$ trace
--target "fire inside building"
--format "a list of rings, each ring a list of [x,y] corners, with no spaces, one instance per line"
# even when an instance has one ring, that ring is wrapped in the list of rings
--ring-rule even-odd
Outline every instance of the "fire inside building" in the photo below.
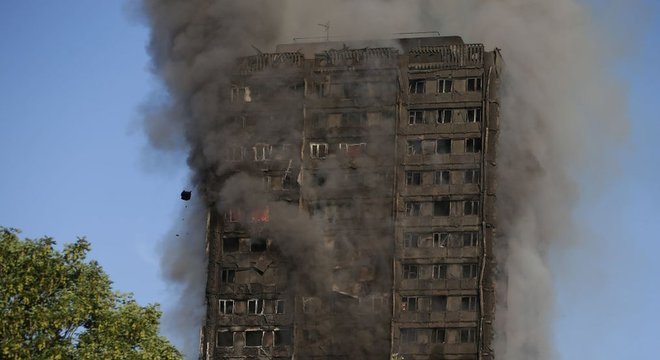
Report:
[[[278,45],[274,53],[263,53],[239,59],[232,79],[225,123],[234,140],[225,146],[226,178],[240,174],[256,183],[253,196],[239,196],[210,205],[207,234],[208,273],[206,294],[207,310],[200,349],[203,359],[434,359],[459,360],[493,359],[493,324],[495,305],[493,242],[495,238],[495,165],[499,120],[498,88],[502,61],[498,51],[485,51],[482,44],[465,44],[460,37],[423,37],[382,41],[301,43]]]

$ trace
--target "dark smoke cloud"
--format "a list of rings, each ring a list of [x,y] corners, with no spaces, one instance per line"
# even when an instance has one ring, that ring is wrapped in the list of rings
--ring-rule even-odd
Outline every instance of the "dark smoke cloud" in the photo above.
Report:
[[[236,57],[255,53],[251,45],[269,52],[277,42],[289,42],[292,36],[322,34],[317,23],[331,21],[330,35],[344,35],[354,39],[395,37],[398,32],[440,30],[445,35],[460,35],[468,42],[482,42],[488,47],[501,47],[506,66],[502,102],[502,125],[499,153],[498,227],[501,234],[499,264],[508,281],[497,314],[497,357],[512,360],[557,358],[550,339],[553,302],[552,277],[547,260],[548,249],[576,241],[577,232],[570,216],[577,198],[576,171],[595,162],[603,162],[599,149],[620,142],[626,132],[624,96],[608,75],[605,49],[609,50],[607,38],[593,29],[588,9],[575,0],[405,1],[372,0],[358,1],[315,1],[143,0],[142,6],[152,32],[149,49],[153,62],[153,70],[167,90],[169,100],[147,113],[144,126],[154,147],[165,150],[186,139],[193,182],[207,203],[217,203],[221,210],[234,203],[249,207],[260,206],[267,198],[254,192],[258,182],[250,172],[235,175],[224,160],[227,148],[244,141],[225,115],[230,78]],[[270,235],[286,234],[290,228],[300,229],[300,234],[282,249],[285,255],[321,270],[320,275],[327,275],[336,259],[324,259],[320,254],[323,244],[321,229],[327,218],[300,214],[297,204],[269,202],[278,221],[271,221]],[[170,315],[174,318],[191,319],[190,310],[202,307],[205,261],[202,252],[183,252],[175,246],[165,252],[163,266],[177,281],[196,290],[184,292],[179,310]],[[291,117],[261,129],[258,137],[294,143],[301,137],[293,129]],[[328,182],[322,192],[344,187],[340,176],[328,170]],[[380,236],[378,219],[366,219],[367,238]],[[184,338],[197,333],[201,321],[176,328]],[[320,278],[308,279],[300,278],[297,285],[316,283],[322,288],[333,287]],[[197,344],[192,340],[184,346],[191,359],[196,356]],[[349,213],[357,213],[362,206],[358,199],[349,205]],[[203,218],[204,206],[199,206],[197,218]],[[194,241],[203,242],[203,236],[196,236]],[[367,178],[364,186],[374,186]],[[320,289],[306,288],[312,294]]]

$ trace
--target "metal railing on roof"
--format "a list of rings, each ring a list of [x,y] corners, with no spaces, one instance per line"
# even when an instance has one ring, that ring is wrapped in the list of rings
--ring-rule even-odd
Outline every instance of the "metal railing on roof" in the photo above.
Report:
[[[238,68],[240,73],[243,74],[261,71],[267,68],[276,68],[296,66],[302,66],[304,59],[304,55],[299,52],[284,52],[282,53],[264,53],[256,55],[240,58]]]
[[[410,68],[419,70],[435,68],[470,67],[479,67],[483,65],[484,51],[484,46],[481,44],[466,44],[462,45],[432,46],[425,46],[412,49],[409,52],[410,58],[409,65]],[[423,57],[423,61],[417,62],[413,61],[415,57]]]

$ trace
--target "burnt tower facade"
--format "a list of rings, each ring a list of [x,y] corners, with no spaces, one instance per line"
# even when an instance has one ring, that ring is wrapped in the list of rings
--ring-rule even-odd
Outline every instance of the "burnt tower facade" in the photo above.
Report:
[[[502,62],[498,51],[485,51],[482,44],[465,44],[460,37],[429,37],[359,42],[300,43],[279,45],[276,51],[238,59],[226,106],[227,128],[233,140],[225,146],[223,173],[217,176],[221,181],[249,183],[255,190],[249,194],[235,194],[230,187],[210,206],[207,233],[208,272],[206,296],[207,311],[200,349],[204,359],[393,359],[493,360],[492,344],[495,303],[493,243],[495,239],[496,151],[499,126],[498,89]]]

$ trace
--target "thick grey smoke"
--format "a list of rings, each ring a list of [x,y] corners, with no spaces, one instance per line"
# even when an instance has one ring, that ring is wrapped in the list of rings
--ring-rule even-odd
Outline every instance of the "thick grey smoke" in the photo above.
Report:
[[[497,287],[505,290],[497,312],[497,357],[510,360],[551,359],[557,358],[550,341],[553,301],[552,278],[547,259],[548,250],[574,241],[578,233],[570,218],[576,199],[575,175],[583,167],[599,159],[599,148],[617,142],[626,129],[624,99],[608,76],[604,59],[607,39],[592,28],[589,11],[576,0],[525,0],[399,1],[377,0],[344,1],[292,0],[270,1],[185,0],[143,0],[152,31],[150,47],[154,71],[162,80],[169,94],[169,101],[149,118],[146,128],[154,145],[179,143],[178,136],[186,140],[194,182],[209,204],[218,202],[221,210],[233,202],[255,206],[266,200],[248,189],[253,180],[236,177],[225,160],[227,149],[243,140],[223,112],[228,100],[229,77],[236,57],[255,53],[250,45],[270,52],[276,43],[289,42],[293,36],[323,35],[317,23],[331,21],[330,35],[344,36],[348,39],[389,38],[400,32],[440,30],[443,35],[460,35],[467,42],[483,42],[487,48],[500,47],[506,64],[502,92],[502,127],[498,157],[499,181],[498,198],[499,268],[508,282]],[[304,235],[283,252],[298,259],[312,259],[317,267],[329,267],[318,254],[322,241],[318,228],[322,226],[322,219],[298,215],[282,218],[282,225],[299,227]],[[204,257],[176,251],[163,258],[165,268],[185,263],[190,267],[177,269],[195,275],[176,277],[189,284],[204,284]],[[294,143],[301,136],[292,130],[294,119],[287,118],[259,131],[264,138]],[[183,297],[182,308],[200,306],[203,294],[196,290]],[[297,205],[278,202],[274,214],[297,214]],[[181,334],[196,334],[200,324],[177,328]],[[197,348],[191,345],[184,350],[194,358]],[[287,229],[268,229],[275,237]],[[338,182],[330,181],[327,187],[340,186]],[[308,278],[297,282],[309,285]],[[187,318],[187,311],[177,314]]]

